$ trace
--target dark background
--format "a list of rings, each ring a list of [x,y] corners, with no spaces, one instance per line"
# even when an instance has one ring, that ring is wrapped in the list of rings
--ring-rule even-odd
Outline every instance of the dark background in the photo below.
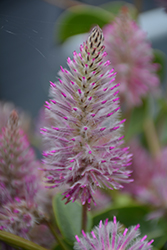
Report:
[[[66,59],[62,52],[62,48],[60,44],[55,44],[55,22],[59,16],[64,10],[61,8],[41,0],[0,0],[0,65],[0,100],[13,102],[18,107],[20,107],[29,113],[34,117],[38,114],[39,110],[48,98],[49,81],[55,81],[60,65],[66,66]],[[142,11],[146,11],[158,7],[157,2],[153,0],[148,1],[143,1]],[[153,47],[166,51],[167,36],[165,39],[159,41],[153,42]],[[95,1],[81,1],[94,5],[99,5],[108,2],[101,0]],[[72,52],[69,52],[69,56],[72,56]],[[134,1],[126,1],[132,3]]]

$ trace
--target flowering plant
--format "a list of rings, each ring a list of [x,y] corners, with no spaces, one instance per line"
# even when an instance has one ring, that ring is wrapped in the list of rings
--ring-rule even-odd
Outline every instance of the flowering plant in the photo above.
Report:
[[[50,82],[49,99],[45,104],[38,121],[41,137],[34,133],[32,137],[27,136],[28,132],[22,124],[26,116],[20,115],[12,105],[0,105],[1,129],[0,138],[0,249],[34,249],[44,250],[48,249],[79,250],[97,249],[138,250],[150,250],[154,246],[158,249],[165,247],[166,228],[167,195],[165,185],[167,171],[166,156],[166,149],[161,150],[159,132],[160,123],[156,122],[156,127],[150,111],[150,104],[153,99],[156,106],[160,79],[156,71],[162,66],[153,60],[154,55],[145,33],[141,29],[133,18],[129,9],[123,8],[115,18],[102,25],[102,29],[96,24],[80,47],[80,52],[74,51],[72,59],[67,59],[68,69],[60,66],[58,82]],[[42,159],[36,160],[35,152],[30,143],[35,141],[42,152]],[[140,121],[136,122],[136,118],[140,114]],[[159,238],[162,243],[157,243]],[[130,141],[134,136],[135,140]],[[149,97],[149,92],[153,94]],[[141,223],[141,233],[139,228]],[[138,129],[136,133],[136,124]]]

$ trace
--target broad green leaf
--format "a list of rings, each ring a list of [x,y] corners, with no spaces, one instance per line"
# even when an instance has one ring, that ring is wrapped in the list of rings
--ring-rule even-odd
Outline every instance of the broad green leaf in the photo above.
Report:
[[[113,15],[109,12],[101,8],[89,5],[85,5],[81,6],[77,6],[69,8],[67,11],[63,12],[63,13],[58,19],[56,23],[56,33],[60,42],[62,43],[63,42],[68,38],[75,35],[83,33],[90,32],[90,29],[97,25],[98,25],[102,28],[105,25],[113,20]]]
[[[109,2],[102,5],[100,5],[100,7],[105,9],[110,12],[114,15],[118,15],[123,7],[126,7],[131,17],[131,18],[136,20],[137,18],[137,11],[136,7],[132,4],[128,3],[124,1],[111,1],[113,2]]]
[[[21,248],[27,250],[47,250],[47,249],[40,246],[30,241],[15,235],[8,232],[2,231],[0,231],[0,240],[10,245]]]
[[[159,70],[158,68],[157,73],[159,77],[161,82],[163,82],[164,78],[165,80],[167,65],[166,61],[166,57],[165,53],[164,53],[161,51],[157,49],[154,49],[153,51],[154,57],[154,61],[152,62],[160,64],[159,65]]]
[[[81,233],[81,225],[82,209],[82,205],[77,202],[65,204],[63,200],[62,202],[62,196],[60,193],[53,198],[53,209],[56,221],[60,231],[64,237],[67,242],[72,243],[75,241],[75,235],[80,235]],[[90,215],[88,211],[87,224],[87,230],[88,232],[91,228],[92,222]]]

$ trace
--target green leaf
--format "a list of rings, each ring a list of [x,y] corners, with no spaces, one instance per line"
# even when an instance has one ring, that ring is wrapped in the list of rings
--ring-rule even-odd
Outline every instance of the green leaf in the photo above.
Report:
[[[21,247],[22,249],[29,250],[47,250],[47,249],[40,246],[30,241],[15,235],[8,232],[2,231],[0,231],[0,240],[10,245],[17,247]]]
[[[58,19],[56,23],[56,33],[58,34],[58,38],[61,43],[65,41],[68,38],[75,35],[83,33],[90,32],[90,29],[97,25],[98,25],[102,28],[105,25],[113,20],[113,15],[109,12],[105,10],[98,7],[86,5],[81,5],[83,6],[77,6],[69,8],[67,11],[63,12],[63,13]]]
[[[67,246],[68,248],[68,250],[73,250],[73,244],[69,244],[64,240],[62,240],[63,244]],[[51,249],[53,250],[62,250],[62,247],[58,244]]]
[[[164,53],[161,51],[157,49],[155,49],[153,50],[154,58],[153,62],[155,63],[158,63],[159,65],[159,70],[158,68],[157,73],[159,77],[161,82],[163,82],[165,78],[166,74],[167,63],[166,62],[166,57],[165,53]]]
[[[75,241],[75,235],[80,235],[81,231],[81,225],[82,209],[82,205],[77,202],[71,203],[73,202],[67,203],[69,204],[64,204],[64,201],[62,201],[62,196],[60,193],[53,198],[53,209],[56,221],[60,231],[64,237],[67,241],[67,242],[72,243]],[[88,232],[91,228],[92,222],[90,215],[88,211],[87,222],[87,230]]]
[[[112,1],[114,2],[109,2],[102,5],[100,5],[100,7],[105,9],[110,12],[114,15],[115,15],[115,16],[119,14],[122,8],[125,7],[127,8],[130,15],[132,19],[136,20],[138,15],[138,12],[136,8],[133,4],[128,3],[124,1]]]

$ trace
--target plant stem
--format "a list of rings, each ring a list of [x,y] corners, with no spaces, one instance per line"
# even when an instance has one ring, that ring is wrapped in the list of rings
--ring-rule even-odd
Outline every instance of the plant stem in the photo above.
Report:
[[[45,222],[54,236],[56,240],[60,246],[63,250],[68,250],[67,246],[65,246],[65,245],[59,237],[55,231],[54,228],[50,222],[46,221]]]
[[[151,118],[149,118],[145,120],[144,124],[143,128],[144,127],[145,134],[150,151],[154,158],[158,158],[159,157],[161,153],[161,149],[159,143],[158,137],[156,131],[153,121]]]
[[[82,207],[82,228],[81,229],[85,231],[86,231],[87,219],[87,201]]]
[[[10,245],[21,248],[27,250],[48,250],[45,248],[41,247],[41,246],[34,243],[30,241],[16,235],[12,234],[8,232],[2,231],[0,229],[0,240]]]

